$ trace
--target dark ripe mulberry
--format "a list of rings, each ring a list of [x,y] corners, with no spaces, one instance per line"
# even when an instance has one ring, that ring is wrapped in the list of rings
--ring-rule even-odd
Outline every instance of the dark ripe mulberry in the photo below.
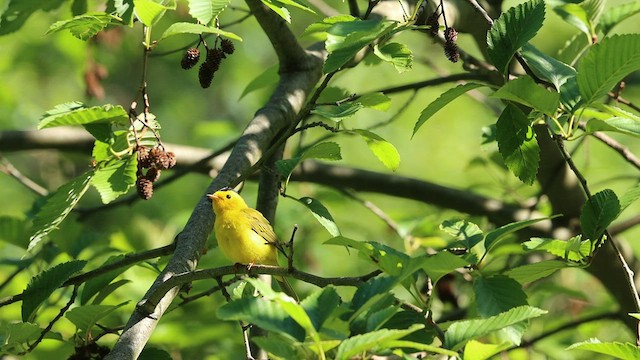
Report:
[[[224,53],[229,54],[233,54],[235,50],[235,48],[233,42],[227,39],[222,39],[220,44],[220,48]]]
[[[138,163],[138,168],[148,168],[151,166],[150,151],[148,147],[143,146],[139,146],[137,149]]]
[[[440,13],[436,10],[426,19],[426,23],[429,27],[429,32],[432,37],[436,37],[438,35],[439,29],[439,22],[438,20],[440,16]]]
[[[202,88],[207,88],[211,85],[214,75],[215,70],[211,67],[207,60],[205,62],[201,64],[198,75],[200,84]]]
[[[455,42],[451,42],[447,41],[444,46],[444,51],[446,56],[451,62],[456,63],[460,58],[460,54],[458,50],[458,47]]]
[[[444,35],[446,42],[451,42],[455,43],[457,41],[458,33],[453,27],[449,27],[444,31]]]
[[[200,54],[199,50],[196,48],[189,48],[185,53],[181,61],[181,67],[186,70],[191,68],[197,64],[199,60]]]
[[[136,188],[139,195],[142,199],[147,200],[151,198],[153,194],[153,182],[148,179],[144,177],[138,177],[136,183]]]
[[[153,182],[155,182],[159,180],[161,174],[161,170],[157,168],[153,167],[146,172],[145,178]]]

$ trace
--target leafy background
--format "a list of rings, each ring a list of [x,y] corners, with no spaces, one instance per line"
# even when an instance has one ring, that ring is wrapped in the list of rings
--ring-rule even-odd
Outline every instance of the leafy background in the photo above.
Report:
[[[141,26],[116,29],[86,44],[65,32],[43,35],[52,22],[71,17],[70,9],[65,6],[49,12],[36,11],[20,31],[0,38],[0,131],[35,129],[42,114],[56,104],[82,98],[88,106],[109,103],[128,105],[139,84]],[[194,38],[182,35],[170,38],[155,49],[149,64],[148,82],[152,108],[161,123],[163,141],[217,149],[233,139],[270,95],[270,88],[260,89],[239,99],[246,85],[277,61],[266,37],[252,19],[229,29],[243,38],[244,42],[235,42],[237,52],[217,71],[212,88],[204,90],[197,86],[197,72],[179,69],[181,52],[155,56],[184,46]],[[446,85],[423,90],[390,126],[379,129],[378,133],[397,147],[402,159],[396,173],[506,199],[521,200],[536,194],[536,187],[527,187],[495,161],[496,145],[482,146],[482,128],[496,121],[496,114],[473,99],[463,96],[433,116],[412,139],[412,129],[421,110],[450,86]],[[81,256],[96,265],[121,252],[140,251],[169,244],[180,230],[210,179],[204,175],[187,176],[157,192],[151,200],[64,222],[50,237],[59,250]],[[217,319],[215,310],[226,302],[218,293],[205,302],[193,302],[166,315],[150,341],[168,350],[177,357],[217,359],[236,358],[245,354],[236,322]],[[526,289],[531,304],[551,312],[541,319],[532,321],[531,334],[542,331],[580,315],[612,310],[615,306],[599,283],[579,269],[567,269]],[[303,270],[326,276],[366,273],[374,268],[342,248],[322,244],[331,237],[297,202],[282,198],[277,212],[276,233],[286,239],[294,224],[299,224],[296,265]],[[455,72],[461,65],[448,63],[441,53],[441,48],[424,39],[424,35],[403,33],[398,40],[410,46],[415,56],[414,70],[399,75],[392,66],[359,66],[339,76],[333,85],[362,93],[440,75],[434,71]],[[345,236],[358,240],[377,241],[411,253],[410,246],[367,210],[330,188],[291,182],[289,192],[321,198]],[[38,151],[2,153],[25,174],[48,189],[55,189],[89,168],[89,153]],[[461,215],[422,203],[367,193],[367,198],[386,211],[401,227],[424,244],[440,244],[447,235],[437,228],[442,221]],[[595,189],[610,188],[621,193],[636,181],[637,173],[599,143],[587,140],[575,159]],[[566,346],[595,336],[604,341],[633,341],[633,336],[615,322],[589,323],[537,343],[550,358],[593,358],[589,352],[565,351]],[[129,282],[114,293],[115,303],[128,302],[108,320],[113,324],[123,322],[164,264],[163,262],[140,265],[125,275]],[[0,175],[0,214],[21,217],[30,212],[37,197],[8,176]],[[544,25],[532,43],[547,53],[555,53],[576,31],[550,10]],[[341,164],[385,171],[358,136],[334,138],[343,150]],[[90,56],[109,71],[103,82],[106,96],[102,101],[86,98],[83,77]],[[388,112],[364,110],[348,120],[354,128],[365,127],[399,112],[411,94],[396,94]],[[74,352],[71,345],[54,339],[45,341],[30,356],[35,359],[63,358]],[[293,8],[293,32],[300,35],[308,24],[322,18]],[[3,290],[2,295],[19,293],[40,268],[30,268]],[[229,264],[214,248],[201,259],[200,267],[214,267]],[[179,3],[177,12],[158,24],[157,35],[172,22],[189,17],[184,3]],[[7,242],[0,242],[3,260],[22,258],[24,250]],[[20,318],[20,303],[2,308],[0,322]],[[99,206],[100,198],[93,188],[80,202],[80,208]],[[640,149],[640,143],[629,137],[613,136],[636,154]],[[640,87],[630,85],[623,95],[640,103]],[[74,327],[64,317],[57,329],[68,339]],[[243,194],[252,205],[257,186],[248,182]],[[241,11],[228,10],[220,17],[223,24],[242,15]],[[460,46],[480,56],[471,40],[460,36]],[[462,306],[471,301],[472,288],[460,287]],[[520,350],[509,353],[511,358],[543,358]],[[614,30],[621,33],[635,31],[633,20]],[[51,250],[56,263],[71,260],[67,255]],[[623,235],[630,240],[640,235],[639,230],[630,230]],[[0,272],[7,274],[15,267],[0,262]],[[350,297],[355,289],[339,288],[339,294]],[[46,309],[43,318],[52,318],[57,310]],[[192,291],[203,290],[208,286],[198,281]],[[634,253],[640,257],[640,248],[630,241]],[[434,304],[436,311],[446,309],[446,304]],[[638,72],[627,80],[638,84]],[[310,285],[299,286],[303,293],[312,289]],[[346,12],[346,4],[338,3],[334,5]],[[106,335],[105,341],[114,341],[116,336]],[[509,0],[502,8],[518,4]],[[482,218],[469,219],[483,225]],[[628,213],[638,212],[637,204]],[[610,1],[609,7],[623,2]],[[0,10],[9,2],[0,2]]]

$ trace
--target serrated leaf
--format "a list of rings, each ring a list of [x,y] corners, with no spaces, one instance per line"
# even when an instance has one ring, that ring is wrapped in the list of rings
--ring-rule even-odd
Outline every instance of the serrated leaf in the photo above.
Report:
[[[386,44],[381,47],[377,45],[374,46],[374,54],[384,61],[392,64],[399,73],[402,73],[412,68],[413,58],[413,54],[409,48],[404,44],[392,42]]]
[[[364,107],[362,104],[356,101],[357,102],[347,102],[339,104],[333,105],[323,105],[315,107],[311,112],[313,114],[319,115],[330,120],[338,122],[350,117],[355,114]]]
[[[459,244],[468,249],[473,247],[484,239],[484,235],[481,229],[477,225],[466,220],[450,219],[452,220],[446,220],[439,225],[439,228],[455,238],[458,242],[455,245]]]
[[[151,28],[156,22],[160,20],[166,11],[170,9],[175,9],[175,2],[170,1],[168,6],[158,3],[152,0],[133,0],[134,8],[134,13],[137,18],[145,25]]]
[[[300,3],[299,1],[295,0],[270,0],[281,4],[289,6],[308,12],[312,14],[316,14],[316,12],[310,8]]]
[[[531,77],[525,75],[509,81],[490,96],[502,99],[514,101],[532,108],[550,116],[553,116],[557,109],[559,104],[559,95],[557,92],[549,91],[535,83]]]
[[[82,108],[79,102],[59,105],[45,114],[38,125],[38,129],[60,126],[92,124],[128,124],[129,120],[127,112],[120,106],[107,105],[88,108]]]
[[[589,37],[592,35],[591,26],[588,15],[585,9],[579,4],[572,3],[568,3],[561,6],[555,7],[554,10],[560,17],[568,23],[572,25]]]
[[[182,34],[202,34],[211,33],[223,36],[234,40],[243,41],[241,37],[233,33],[216,28],[198,24],[182,22],[174,23],[165,30],[160,39],[162,40],[171,36]]]
[[[581,225],[584,236],[589,239],[594,241],[600,239],[611,222],[616,219],[620,212],[620,203],[615,193],[609,189],[605,189],[595,194],[584,204],[580,218]]]
[[[28,342],[32,342],[38,338],[42,330],[37,324],[25,322],[18,322],[16,323],[7,323],[3,324],[0,334],[0,351],[4,353],[6,350],[7,352],[17,347]]]
[[[577,73],[574,68],[550,56],[545,54],[532,45],[527,43],[522,48],[521,54],[536,75],[541,78],[552,83],[558,92],[565,83],[566,83],[568,79],[575,77]]]
[[[444,347],[449,349],[456,350],[460,349],[466,342],[481,336],[487,335],[493,332],[529,319],[541,316],[548,312],[544,310],[529,306],[520,306],[503,313],[484,319],[458,321],[452,324],[447,330],[445,334],[445,342]]]
[[[60,6],[65,0],[50,0],[46,1],[38,0],[18,0],[14,1],[3,2],[0,11],[0,35],[5,35],[19,30],[25,22],[32,14],[38,10],[51,10]]]
[[[560,269],[568,267],[568,264],[562,261],[556,260],[548,260],[520,266],[507,270],[504,275],[506,275],[522,284],[527,284],[551,275]]]
[[[365,334],[354,336],[343,341],[338,348],[336,356],[336,360],[342,360],[349,359],[358,354],[370,350],[384,348],[384,342],[399,339],[408,335],[425,327],[423,326],[425,325],[417,324],[403,330],[387,329],[383,329]]]
[[[189,10],[189,14],[203,24],[208,24],[215,18],[227,7],[231,0],[188,0]]]
[[[44,236],[56,228],[64,220],[84,194],[89,187],[93,175],[93,171],[89,171],[84,174],[69,182],[63,185],[54,193],[49,195],[44,204],[35,215],[32,228],[32,235],[30,239],[28,250],[30,250],[40,242]]]
[[[540,157],[540,151],[535,134],[526,115],[520,109],[513,105],[508,104],[503,111],[496,124],[496,133],[499,151],[506,165],[510,171],[526,184],[532,185],[535,179],[538,169]]]
[[[338,307],[342,301],[334,287],[329,286],[311,294],[299,303],[304,309],[308,315],[315,330],[319,331],[324,323]]]
[[[527,297],[522,288],[522,285],[516,281],[503,275],[496,275],[488,278],[482,277],[476,278],[473,284],[474,291],[476,298],[477,311],[480,316],[485,318],[499,314],[519,306],[528,305]],[[527,323],[518,323],[506,327],[500,330],[501,338],[505,338],[518,346],[526,328]]]
[[[298,359],[303,358],[299,352],[297,346],[292,346],[291,341],[283,339],[270,333],[268,337],[252,337],[251,340],[257,344],[259,348],[265,351],[282,359]]]
[[[28,247],[29,239],[28,229],[26,220],[14,217],[8,216],[0,216],[0,241],[6,242],[25,249]]]
[[[304,197],[296,200],[305,206],[311,211],[313,215],[324,228],[333,236],[340,236],[340,231],[335,221],[325,206],[317,200],[313,198],[309,197]]]
[[[86,261],[75,260],[64,263],[62,263],[48,269],[33,277],[31,279],[25,290],[23,291],[22,316],[23,321],[30,321],[38,307],[58,288],[75,273],[81,270],[85,266]]]
[[[423,263],[422,269],[427,273],[433,284],[437,283],[443,276],[452,272],[457,269],[462,268],[471,264],[465,260],[449,252],[441,251],[427,258]]]
[[[91,331],[98,321],[104,318],[128,302],[117,305],[89,305],[79,306],[72,309],[65,314],[65,317],[74,324],[82,336],[89,340],[91,335]]]
[[[508,68],[509,63],[517,50],[523,46],[536,35],[537,31],[541,28],[545,17],[545,5],[543,0],[532,0],[511,8],[502,14],[493,24],[487,35],[487,52],[492,62],[501,73],[506,73]]]
[[[463,360],[484,360],[488,359],[497,354],[509,348],[512,344],[508,342],[504,342],[500,344],[487,344],[474,340],[470,340],[465,347],[463,356]]]
[[[577,82],[579,87],[583,103],[587,105],[606,95],[616,84],[633,71],[640,69],[640,34],[627,34],[625,35],[617,35],[603,39],[602,41],[592,46],[588,54],[581,59],[578,66]]]
[[[528,241],[522,243],[523,247],[530,250],[540,250],[545,251],[553,255],[577,262],[581,261],[590,254],[591,248],[590,240],[581,241],[581,237],[580,235],[567,240],[563,240],[543,238],[532,238]],[[575,247],[574,243],[579,243],[579,245]]]
[[[585,133],[604,132],[615,132],[636,137],[640,137],[640,123],[632,119],[619,117],[612,117],[605,120],[594,119],[590,119],[585,126]]]
[[[239,99],[240,100],[245,96],[255,91],[277,83],[279,79],[278,68],[279,66],[275,65],[268,68],[262,73],[252,80],[244,89]]]
[[[51,25],[46,32],[45,35],[55,33],[64,30],[69,30],[74,37],[86,41],[111,24],[121,23],[121,19],[113,15],[99,12],[95,12],[76,16],[74,18],[67,20],[59,21]]]
[[[390,276],[377,276],[377,277],[370,279],[366,282],[358,287],[351,301],[350,307],[352,310],[359,311],[368,310],[371,306],[373,304],[390,295],[390,292],[398,282],[398,278]]]
[[[400,163],[400,156],[395,146],[378,135],[367,130],[359,129],[351,130],[351,131],[361,136],[366,142],[369,148],[372,152],[384,166],[393,171],[396,171]]]
[[[133,0],[111,0],[107,1],[107,5],[105,11],[107,13],[113,13],[122,19],[123,23],[131,27],[133,23],[134,9]]]
[[[412,137],[413,137],[421,126],[431,117],[445,106],[458,97],[463,94],[473,89],[481,87],[486,85],[475,83],[468,83],[459,85],[454,88],[448,90],[441,94],[437,99],[432,102],[422,111],[420,116],[418,120],[414,126]]]
[[[99,193],[104,204],[107,204],[128,192],[131,187],[135,185],[136,181],[137,163],[138,163],[137,156],[133,155],[112,161],[105,165],[99,167],[95,170],[95,174],[91,181],[91,185],[93,185]]]
[[[333,24],[330,28],[326,30],[327,34],[326,47],[329,53],[327,58],[323,67],[323,73],[329,73],[338,70],[350,60],[363,48],[368,45],[376,39],[391,31],[397,25],[392,21],[369,20],[361,20],[357,21],[341,22]]]
[[[611,342],[602,343],[597,339],[590,339],[590,340],[572,345],[567,348],[567,350],[584,350],[607,355],[620,359],[629,360],[640,359],[640,349],[636,345],[631,343]]]
[[[285,188],[289,181],[292,171],[303,161],[309,159],[319,159],[335,161],[342,159],[339,145],[334,142],[325,142],[314,145],[305,151],[301,156],[283,160],[276,161],[276,167],[282,176],[286,178],[285,183]]]
[[[119,275],[128,269],[131,265],[127,266],[123,266],[91,279],[87,281],[84,285],[82,293],[80,299],[80,303],[83,305],[87,304],[90,299],[99,292],[110,283]],[[123,254],[112,256],[103,263],[101,267],[121,260],[126,256]]]
[[[640,182],[633,187],[628,190],[621,196],[619,201],[620,203],[620,213],[621,213],[629,206],[639,198],[640,198]]]
[[[276,1],[276,2],[269,0],[261,0],[262,3],[268,7],[286,21],[286,22],[291,23],[291,16],[289,10]]]
[[[626,19],[636,14],[640,13],[640,2],[633,1],[623,4],[614,6],[604,11],[598,25],[600,30],[606,35],[617,25]]]
[[[556,216],[541,218],[520,221],[507,224],[502,226],[487,233],[485,237],[485,247],[488,251],[498,243],[507,237],[515,232],[530,226],[541,221],[549,220],[554,218],[558,216],[557,214]]]
[[[301,36],[308,36],[314,34],[320,34],[320,41],[325,41],[327,37],[326,31],[331,28],[332,24],[348,22],[359,21],[359,19],[352,16],[344,14],[328,17],[319,22],[314,23],[308,26],[305,30]]]
[[[251,297],[253,298],[242,298],[223,305],[218,309],[217,314],[218,317],[225,320],[238,320],[257,325],[259,327],[271,332],[275,332],[294,340],[301,341],[304,339],[305,333],[304,329],[291,318],[278,303],[266,300],[263,298]]]
[[[100,304],[111,294],[119,288],[131,282],[131,281],[126,279],[122,279],[117,281],[110,283],[100,289],[97,295],[96,295],[91,303],[94,304]]]

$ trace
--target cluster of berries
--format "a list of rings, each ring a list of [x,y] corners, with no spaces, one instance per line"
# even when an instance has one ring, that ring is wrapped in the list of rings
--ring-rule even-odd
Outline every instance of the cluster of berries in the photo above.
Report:
[[[455,63],[460,59],[460,55],[458,47],[456,43],[457,39],[458,33],[455,28],[447,26],[444,32],[445,43],[444,48],[444,52],[446,56],[450,61]],[[429,31],[432,37],[437,37],[439,30],[439,19],[442,14],[437,8],[426,20],[426,25],[430,26]]]
[[[222,60],[235,51],[235,48],[232,41],[223,38],[220,42],[219,47],[207,48],[205,43],[206,53],[206,57],[204,62],[200,65],[199,72],[199,81],[202,88],[207,88],[210,86],[214,76],[214,73],[218,70]],[[196,48],[190,48],[185,53],[181,61],[181,67],[184,69],[189,69],[195,66],[198,62],[200,58],[200,51]]]
[[[176,157],[174,153],[165,151],[161,146],[150,148],[143,146],[139,146],[137,149],[138,163],[136,186],[137,191],[140,197],[146,200],[150,199],[153,194],[153,183],[159,179],[161,174],[161,170],[169,169],[174,167],[176,163]],[[142,169],[148,169],[145,174]]]

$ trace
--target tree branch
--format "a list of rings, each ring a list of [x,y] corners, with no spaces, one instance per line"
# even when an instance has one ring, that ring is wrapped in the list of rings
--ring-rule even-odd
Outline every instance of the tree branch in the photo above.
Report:
[[[193,271],[196,267],[214,223],[214,215],[209,201],[204,195],[226,186],[250,169],[258,161],[280,132],[287,127],[300,111],[308,95],[321,77],[321,67],[324,53],[320,51],[306,51],[301,48],[283,20],[256,0],[247,0],[250,9],[271,41],[280,60],[280,79],[276,89],[266,105],[254,117],[242,134],[217,177],[212,181],[195,207],[184,229],[176,238],[176,250],[163,271],[143,297],[142,303],[146,303],[149,296],[155,293],[159,287],[168,287],[164,284],[177,274]],[[107,359],[136,359],[144,347],[160,319],[179,291],[179,287],[171,286],[148,314],[135,310]]]

